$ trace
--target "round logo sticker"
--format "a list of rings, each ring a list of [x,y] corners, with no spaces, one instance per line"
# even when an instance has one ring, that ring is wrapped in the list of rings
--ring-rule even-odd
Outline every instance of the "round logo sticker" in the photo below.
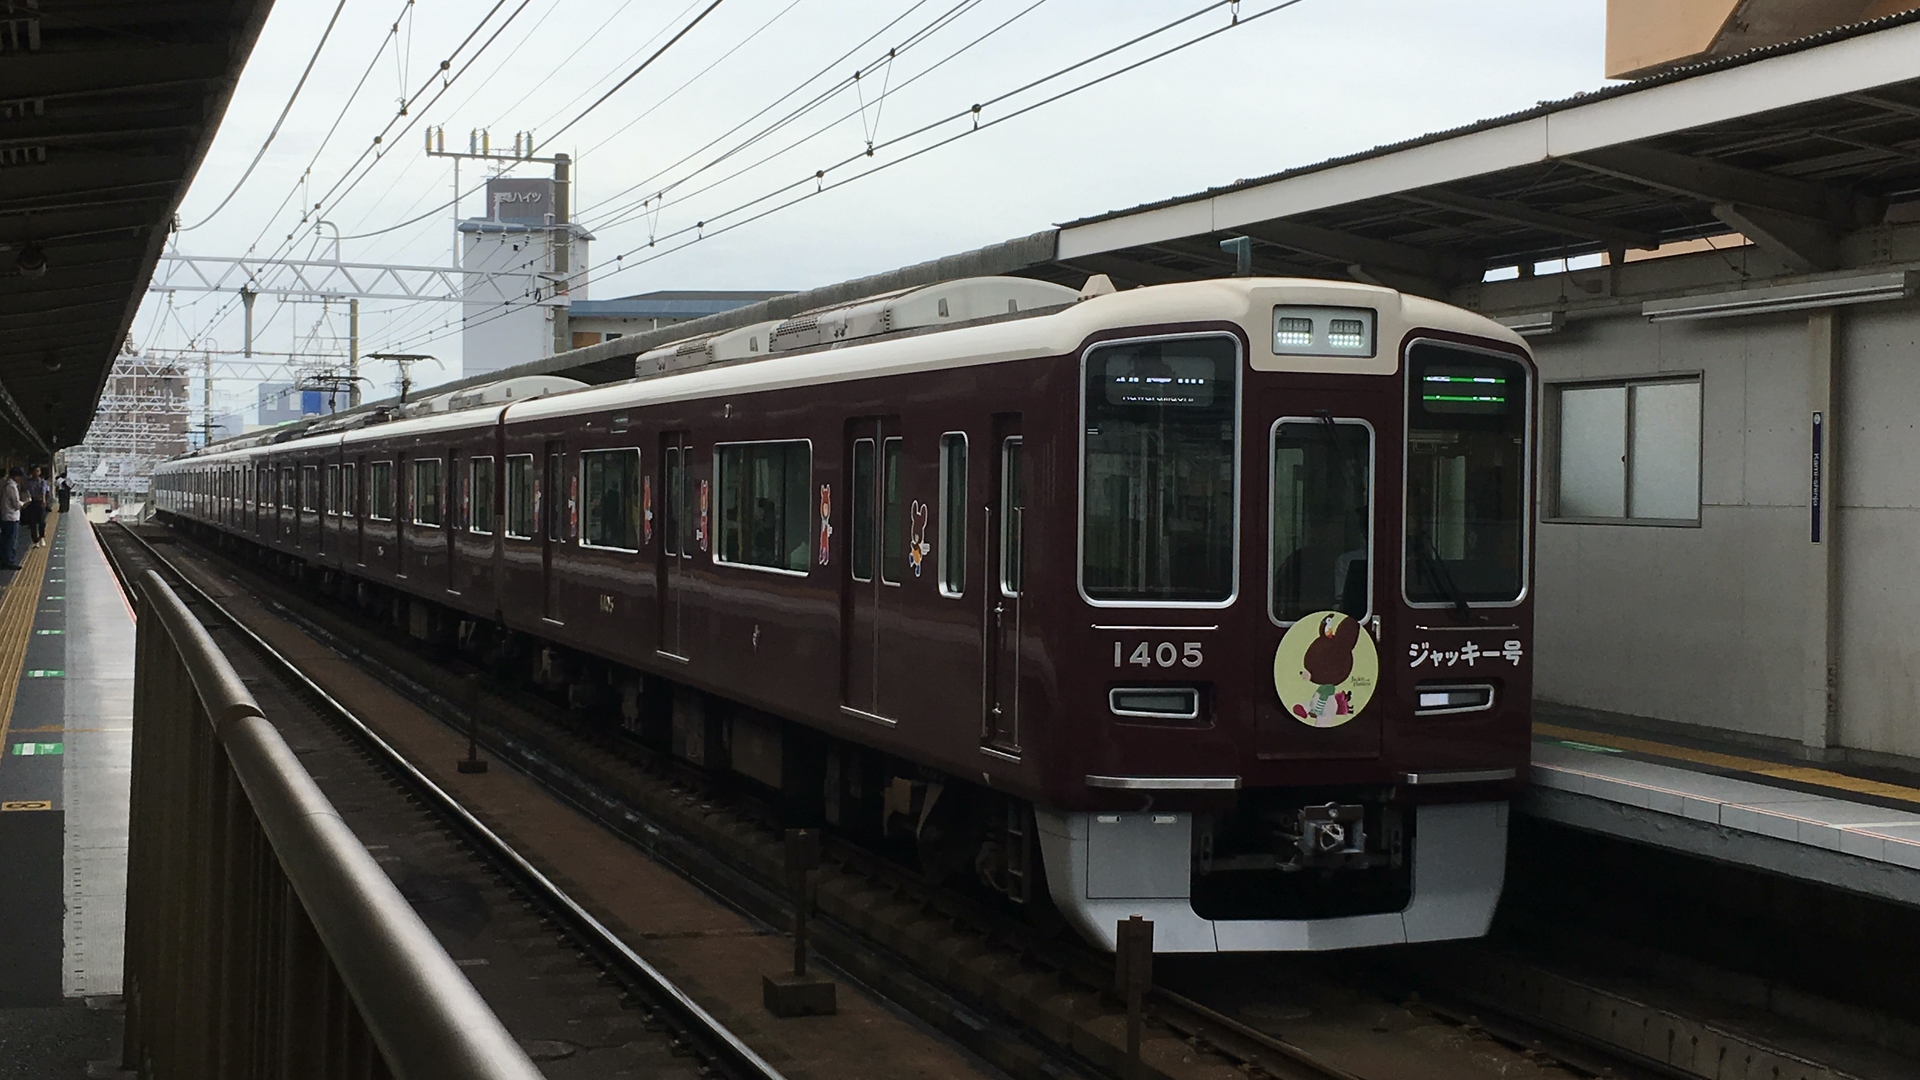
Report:
[[[1277,648],[1274,664],[1274,682],[1279,699],[1295,719],[1312,727],[1329,728],[1345,724],[1365,707],[1378,685],[1379,667],[1375,643],[1357,620],[1341,612],[1323,611],[1304,616],[1290,628]]]

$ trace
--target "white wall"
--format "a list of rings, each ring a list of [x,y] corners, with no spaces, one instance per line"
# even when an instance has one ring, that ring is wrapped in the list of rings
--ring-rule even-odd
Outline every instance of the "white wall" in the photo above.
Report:
[[[1839,730],[1843,746],[1920,758],[1920,303],[1865,305],[1847,312],[1841,333],[1839,517]]]
[[[1702,507],[1699,527],[1542,522],[1538,536],[1537,695],[1544,700],[1799,741],[1808,704],[1806,673],[1823,653],[1803,633],[1813,613],[1808,553],[1809,337],[1804,314],[1653,324],[1635,314],[1576,322],[1560,334],[1533,340],[1545,381],[1690,372],[1702,373]]]

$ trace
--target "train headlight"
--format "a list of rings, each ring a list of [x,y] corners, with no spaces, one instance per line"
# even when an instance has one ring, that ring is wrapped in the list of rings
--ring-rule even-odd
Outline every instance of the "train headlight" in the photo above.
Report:
[[[1372,357],[1376,351],[1376,311],[1362,308],[1276,306],[1274,313],[1273,352],[1277,355]]]

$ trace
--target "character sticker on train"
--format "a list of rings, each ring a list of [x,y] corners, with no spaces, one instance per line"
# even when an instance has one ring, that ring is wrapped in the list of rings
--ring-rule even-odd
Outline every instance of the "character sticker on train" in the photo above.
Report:
[[[642,516],[643,542],[651,545],[654,529],[654,518],[653,499],[650,475],[643,475],[641,496]]]
[[[929,514],[929,505],[914,499],[910,506],[910,529],[907,553],[915,578],[921,577],[926,559],[932,549],[926,538]]]
[[[821,484],[819,494],[819,520],[817,554],[818,566],[828,566],[830,553],[830,540],[833,530],[831,520],[832,507],[831,488],[830,484]]]
[[[1341,612],[1323,611],[1304,616],[1288,630],[1277,649],[1274,662],[1274,683],[1278,696],[1293,717],[1310,727],[1327,728],[1342,726],[1365,708],[1379,684],[1379,664],[1375,643],[1358,620]]]
[[[699,483],[698,498],[698,512],[696,536],[698,549],[703,552],[708,550],[710,494],[709,481],[702,478]]]

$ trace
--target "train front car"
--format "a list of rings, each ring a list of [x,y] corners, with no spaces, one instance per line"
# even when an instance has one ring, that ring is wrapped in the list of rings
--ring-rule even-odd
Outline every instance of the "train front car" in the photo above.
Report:
[[[1116,921],[1137,913],[1154,920],[1157,951],[1317,950],[1478,936],[1485,932],[1502,887],[1508,807],[1528,764],[1531,687],[1531,564],[1536,377],[1521,338],[1475,314],[1384,289],[1319,282],[1257,280],[1189,287],[1238,309],[1225,319],[1099,333],[1080,354],[1078,447],[1055,455],[1061,492],[1077,492],[1077,505],[1032,509],[1077,540],[1071,603],[1083,616],[1049,645],[1059,706],[1048,786],[1059,796],[1036,820],[1053,900],[1088,938],[1112,946]]]

